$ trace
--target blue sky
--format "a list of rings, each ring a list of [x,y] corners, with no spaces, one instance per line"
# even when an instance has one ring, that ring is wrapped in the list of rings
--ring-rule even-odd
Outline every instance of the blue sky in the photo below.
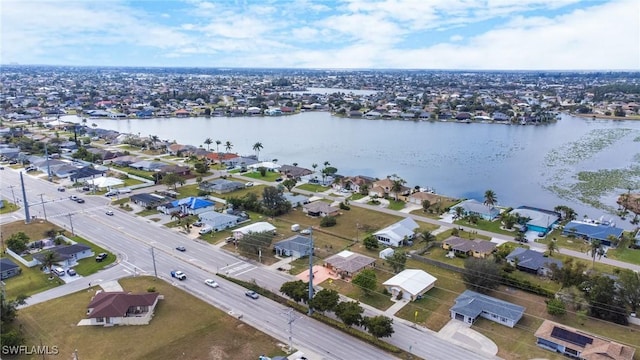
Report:
[[[0,63],[108,66],[319,68],[343,69],[357,68],[507,70],[640,70],[640,1],[634,0],[351,0],[193,0],[137,1],[1,0],[0,5],[1,38]]]

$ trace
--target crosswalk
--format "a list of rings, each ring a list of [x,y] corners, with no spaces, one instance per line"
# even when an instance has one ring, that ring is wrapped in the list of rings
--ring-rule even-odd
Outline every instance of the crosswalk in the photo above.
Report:
[[[238,276],[244,274],[253,270],[257,268],[257,267],[249,263],[248,263],[242,261],[231,264],[228,264],[220,269],[224,274]]]

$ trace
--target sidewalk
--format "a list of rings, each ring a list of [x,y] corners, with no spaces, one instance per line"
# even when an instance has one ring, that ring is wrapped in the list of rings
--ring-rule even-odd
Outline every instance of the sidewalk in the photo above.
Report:
[[[389,317],[393,317],[395,313],[396,313],[402,309],[403,307],[409,303],[408,301],[404,299],[400,300],[395,300],[391,300],[395,302],[391,307],[384,311],[384,315]]]

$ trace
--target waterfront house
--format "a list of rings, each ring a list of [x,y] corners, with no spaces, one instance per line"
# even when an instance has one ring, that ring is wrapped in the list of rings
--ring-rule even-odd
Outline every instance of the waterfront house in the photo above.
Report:
[[[411,218],[408,217],[374,233],[373,236],[382,244],[389,246],[396,247],[409,244],[408,242],[413,240],[415,236],[415,232],[420,226]]]
[[[603,224],[578,221],[573,220],[564,226],[562,234],[566,236],[571,236],[580,237],[587,241],[599,240],[603,246],[611,246],[613,245],[610,238],[620,239],[624,230],[613,226]]]
[[[456,255],[464,257],[471,256],[478,258],[484,258],[492,253],[496,249],[496,244],[492,242],[480,239],[470,240],[464,239],[457,237],[449,237],[442,242],[442,248],[445,250],[453,251]]]
[[[406,269],[389,279],[382,284],[395,300],[399,294],[402,294],[402,299],[410,301],[414,301],[429,290],[433,288],[437,279],[433,276],[422,270],[414,269]]]
[[[122,292],[112,292],[98,291],[87,306],[87,316],[85,320],[80,322],[79,325],[109,326],[120,325],[147,325],[153,317],[155,308],[159,300],[164,298],[161,295],[155,292],[140,293],[138,294]]]
[[[302,177],[310,175],[313,173],[311,170],[301,167],[290,165],[285,164],[280,167],[278,171],[284,175],[288,178],[295,179],[296,181],[300,181]]]
[[[539,233],[546,234],[552,230],[554,225],[558,222],[561,216],[558,212],[536,208],[525,206],[521,206],[511,211],[510,214],[520,216],[518,217],[526,219],[525,227],[527,231],[531,231]]]
[[[402,185],[400,189],[397,194],[392,192],[393,185],[393,181],[388,178],[387,178],[373,182],[370,189],[369,195],[372,196],[376,195],[380,197],[386,197],[390,195],[394,195],[403,196],[409,195],[411,188]]]
[[[462,211],[463,216],[475,215],[487,221],[491,221],[498,217],[500,213],[499,209],[493,206],[489,206],[478,201],[474,199],[469,199],[461,202],[451,207],[450,212],[452,214],[456,214],[456,208],[460,207],[464,210]]]
[[[450,314],[452,319],[459,320],[470,326],[480,317],[513,328],[524,314],[525,308],[521,306],[485,295],[470,290],[466,290],[455,299],[455,305],[450,308]]]
[[[366,176],[359,175],[351,177],[350,176],[342,178],[333,186],[338,188],[338,190],[343,189],[349,190],[354,192],[359,193],[361,188],[366,185],[370,188],[375,180],[374,178]]]
[[[613,341],[567,326],[547,320],[535,331],[536,345],[544,349],[572,358],[584,360],[633,360],[635,351],[633,347],[617,343]]]
[[[512,266],[516,267],[518,270],[543,276],[550,276],[553,263],[559,269],[564,266],[560,260],[544,256],[542,253],[528,249],[519,247],[513,250],[506,258],[507,262]]]

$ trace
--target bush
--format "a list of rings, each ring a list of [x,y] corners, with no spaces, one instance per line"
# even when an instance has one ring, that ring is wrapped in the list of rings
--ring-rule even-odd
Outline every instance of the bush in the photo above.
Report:
[[[342,201],[339,205],[339,208],[343,210],[350,210],[350,207],[343,202]]]
[[[148,287],[147,290],[147,292],[151,293],[155,293],[156,292],[156,288],[152,286],[153,287]]]
[[[209,194],[209,192],[202,190],[198,190],[197,196],[200,197],[208,196]]]
[[[321,220],[320,225],[322,227],[328,227],[335,226],[337,222],[336,218],[332,216],[326,216]]]
[[[556,298],[553,298],[547,301],[547,311],[550,315],[559,316],[564,315],[566,312],[566,307],[564,301],[560,299]]]

